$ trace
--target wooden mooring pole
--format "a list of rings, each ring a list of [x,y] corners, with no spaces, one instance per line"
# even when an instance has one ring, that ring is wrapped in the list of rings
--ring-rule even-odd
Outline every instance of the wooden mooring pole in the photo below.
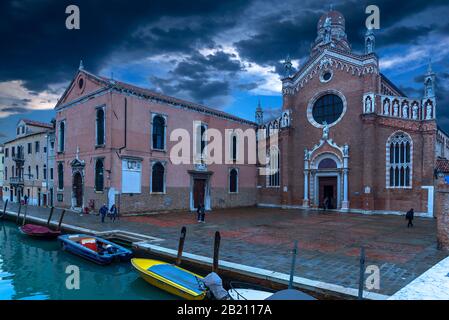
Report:
[[[365,248],[363,247],[361,247],[360,256],[360,262],[359,279],[358,298],[359,300],[363,300],[363,292],[364,284],[365,264]]]
[[[8,199],[6,199],[4,206],[3,213],[1,217],[3,220],[6,215],[6,211],[8,202]]]
[[[24,226],[26,221],[27,212],[28,204],[25,205],[25,210],[22,222],[22,226]]]
[[[182,256],[184,245],[185,240],[186,236],[186,228],[184,225],[181,230],[181,235],[179,241],[177,256],[175,264],[178,266],[181,264]]]
[[[47,227],[51,226],[50,225],[51,219],[54,211],[54,207],[52,206],[50,210],[50,212],[47,222]]]
[[[288,287],[289,289],[293,289],[293,283],[295,268],[297,254],[298,242],[299,241],[295,240],[292,252],[292,261],[291,265],[290,278]]]
[[[57,231],[59,231],[61,227],[62,221],[66,211],[64,210],[63,209],[59,220],[59,221],[57,229]]]
[[[215,236],[214,243],[213,262],[212,271],[217,273],[218,272],[219,262],[219,250],[221,238],[219,231],[216,231]]]
[[[19,200],[19,207],[16,219],[16,224],[19,224],[19,219],[21,211],[21,203]]]

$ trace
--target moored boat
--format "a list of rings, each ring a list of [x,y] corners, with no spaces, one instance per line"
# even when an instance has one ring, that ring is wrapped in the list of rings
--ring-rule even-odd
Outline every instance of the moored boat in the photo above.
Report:
[[[172,264],[161,261],[149,259],[143,259],[133,258],[131,262],[133,266],[144,280],[154,286],[169,293],[187,300],[203,300],[206,296],[207,290],[202,281],[203,277]]]
[[[48,227],[32,224],[26,224],[24,225],[19,227],[19,229],[22,233],[32,237],[47,239],[54,239],[61,235],[61,231],[57,230],[53,230]]]
[[[58,237],[58,239],[61,243],[62,249],[89,260],[102,265],[110,264],[114,261],[129,261],[132,255],[132,251],[107,240],[103,239],[99,237],[81,234],[75,234],[73,235],[63,235]]]

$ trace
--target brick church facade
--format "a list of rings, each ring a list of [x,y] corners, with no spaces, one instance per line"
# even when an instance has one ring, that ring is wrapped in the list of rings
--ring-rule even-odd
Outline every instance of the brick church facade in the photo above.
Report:
[[[436,159],[448,157],[449,138],[436,124],[435,76],[430,67],[425,76],[423,97],[409,98],[380,72],[374,34],[369,29],[365,36],[365,53],[353,53],[345,31],[345,19],[341,13],[331,10],[319,19],[316,39],[312,45],[309,59],[294,73],[289,58],[285,63],[285,75],[282,79],[283,108],[279,117],[264,123],[261,105],[256,108],[255,122],[250,121],[210,108],[95,75],[85,70],[82,65],[56,107],[56,205],[81,209],[85,207],[98,208],[101,203],[117,203],[122,212],[144,212],[166,210],[194,210],[201,201],[208,209],[257,205],[290,208],[321,208],[324,204],[331,209],[368,213],[402,213],[413,207],[418,215],[433,216]],[[266,154],[267,163],[239,163],[236,159],[237,147],[232,137],[231,157],[225,155],[225,164],[209,164],[202,162],[175,164],[169,153],[176,143],[170,137],[178,128],[194,136],[200,134],[201,150],[203,146],[203,130],[214,129],[226,136],[228,130],[257,130],[257,148]],[[242,144],[246,147],[256,145],[256,141]],[[186,157],[194,160],[194,153]]]
[[[375,52],[375,39],[372,31],[368,30],[365,36],[365,52],[361,54],[352,51],[345,32],[345,20],[342,14],[336,11],[330,11],[321,17],[317,26],[317,37],[312,47],[309,59],[296,72],[292,73],[291,62],[287,59],[285,63],[286,75],[282,78],[283,112],[288,112],[291,118],[291,125],[285,128],[281,126],[282,116],[267,123],[261,122],[262,110],[256,111],[256,117],[259,121],[259,127],[267,138],[278,128],[279,142],[278,149],[281,172],[279,181],[274,187],[267,184],[264,178],[259,178],[258,204],[315,208],[322,207],[325,202],[332,208],[347,211],[370,213],[404,212],[411,208],[425,216],[433,216],[434,193],[434,170],[437,157],[446,157],[448,136],[436,126],[437,110],[434,87],[435,76],[429,66],[424,82],[424,95],[419,98],[409,98],[380,72],[379,59]]]

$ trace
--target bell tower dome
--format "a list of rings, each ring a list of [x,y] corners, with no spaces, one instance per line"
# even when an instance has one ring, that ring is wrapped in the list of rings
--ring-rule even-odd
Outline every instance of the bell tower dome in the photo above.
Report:
[[[331,48],[335,48],[346,51],[351,51],[351,47],[347,40],[347,36],[345,30],[345,19],[343,15],[338,11],[334,10],[330,10],[330,11],[322,15],[319,20],[317,26],[317,37],[312,45],[312,49],[311,53],[312,55],[321,50],[325,47],[330,46]]]

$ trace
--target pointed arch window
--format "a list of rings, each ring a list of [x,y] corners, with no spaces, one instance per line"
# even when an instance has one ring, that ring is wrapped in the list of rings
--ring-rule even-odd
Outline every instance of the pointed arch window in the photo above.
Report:
[[[274,146],[273,145],[270,149],[269,156],[269,162],[268,183],[267,183],[269,187],[279,187],[280,185],[280,155],[278,147]]]
[[[101,107],[97,109],[96,114],[96,146],[103,146],[105,143],[105,112],[103,107]]]
[[[229,173],[229,192],[232,193],[237,193],[238,191],[238,173],[237,169],[233,168],[232,168]]]
[[[95,165],[95,191],[98,192],[103,192],[104,190],[104,160],[102,159],[97,159]]]
[[[237,135],[235,134],[233,134],[231,138],[231,159],[232,161],[236,161],[237,159]]]
[[[387,143],[387,187],[392,188],[411,188],[412,161],[412,141],[410,137],[403,132],[399,132],[390,137]]]
[[[153,117],[152,130],[152,147],[153,149],[164,150],[165,148],[165,127],[166,125],[164,117],[160,115],[156,115]]]
[[[61,121],[59,124],[58,141],[58,152],[64,152],[65,150],[65,121]]]
[[[157,162],[152,165],[151,185],[151,192],[154,193],[164,193],[165,191],[165,183],[164,179],[165,173],[165,169],[162,163],[161,162]]]
[[[59,163],[58,166],[58,188],[59,190],[63,190],[64,186],[64,174],[63,163]]]

